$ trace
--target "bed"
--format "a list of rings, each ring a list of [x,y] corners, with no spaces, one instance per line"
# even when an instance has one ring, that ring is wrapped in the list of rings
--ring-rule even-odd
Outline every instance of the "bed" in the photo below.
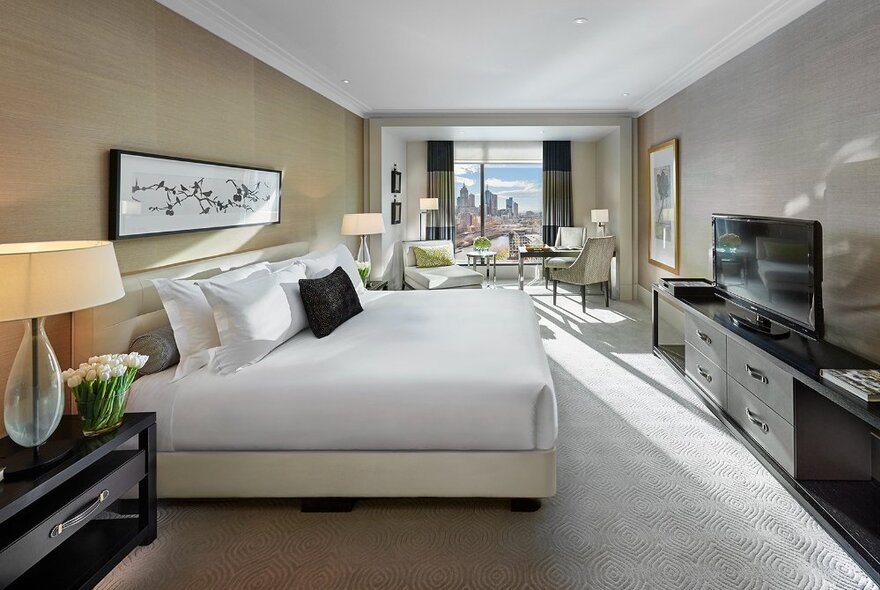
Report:
[[[128,410],[157,412],[159,497],[193,498],[240,497],[346,498],[353,497],[466,497],[547,498],[555,493],[557,423],[553,385],[530,299],[521,292],[464,290],[448,292],[367,292],[361,300],[365,311],[320,340],[305,329],[257,363],[225,377],[204,369],[175,382],[172,369],[139,379],[132,387]],[[74,315],[74,353],[76,362],[98,353],[124,351],[133,337],[168,322],[150,278],[204,277],[261,260],[276,261],[304,253],[304,244],[293,244],[195,262],[124,277],[125,297],[120,301]]]

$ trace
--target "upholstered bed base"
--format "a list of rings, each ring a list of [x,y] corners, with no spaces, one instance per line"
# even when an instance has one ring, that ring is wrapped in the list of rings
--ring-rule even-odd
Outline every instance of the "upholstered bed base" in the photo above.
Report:
[[[456,452],[422,451],[381,452],[368,451],[162,452],[158,455],[158,494],[165,498],[289,497],[294,498],[338,497],[467,497],[542,498],[554,495],[556,487],[556,450],[505,452]],[[262,261],[277,261],[306,253],[308,244],[296,243],[191,262],[124,276],[125,296],[117,302],[73,314],[73,360],[76,365],[94,355],[127,351],[131,340],[147,331],[169,323],[157,293],[149,280],[156,278],[205,278],[230,269]]]
[[[556,490],[556,450],[505,452],[449,452],[427,451],[395,452],[351,451],[249,452],[167,452],[158,454],[158,494],[164,498],[216,498],[281,497],[304,498],[343,497],[458,497],[543,498],[553,496]]]

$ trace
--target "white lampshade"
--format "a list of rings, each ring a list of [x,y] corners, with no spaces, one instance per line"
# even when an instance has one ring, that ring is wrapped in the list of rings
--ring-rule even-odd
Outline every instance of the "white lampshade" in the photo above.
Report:
[[[367,235],[384,233],[384,221],[381,213],[362,213],[360,214],[344,214],[340,233],[343,235]]]
[[[439,198],[420,198],[419,201],[420,210],[424,211],[433,210],[439,210]]]
[[[592,209],[591,212],[592,223],[609,223],[609,210],[605,209]]]
[[[0,275],[3,279],[4,288],[0,303],[0,321],[8,321],[37,318],[69,312],[105,304],[123,297],[124,292],[113,244],[106,241],[56,241],[46,242],[0,244]]]

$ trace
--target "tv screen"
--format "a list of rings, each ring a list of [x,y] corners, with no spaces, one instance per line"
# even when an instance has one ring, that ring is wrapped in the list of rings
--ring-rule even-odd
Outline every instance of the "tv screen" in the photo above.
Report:
[[[821,337],[823,326],[821,294],[821,225],[816,221],[754,217],[716,214],[713,218],[714,239],[713,244],[714,276],[719,294],[750,311],[813,338]]]

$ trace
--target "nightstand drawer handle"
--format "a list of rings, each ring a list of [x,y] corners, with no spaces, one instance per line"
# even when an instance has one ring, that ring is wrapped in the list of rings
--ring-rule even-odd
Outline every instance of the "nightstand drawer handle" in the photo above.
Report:
[[[696,333],[700,339],[708,345],[712,345],[712,339],[706,334],[698,329]]]
[[[53,538],[63,533],[67,529],[83,522],[91,516],[110,495],[109,490],[105,489],[99,495],[95,501],[81,512],[70,519],[53,527],[50,533],[50,537]]]
[[[697,367],[699,373],[707,382],[711,383],[712,381],[712,376],[705,369],[698,365]]]
[[[752,423],[760,427],[762,431],[766,433],[769,432],[769,427],[766,423],[759,419],[751,412],[749,408],[746,408],[747,417]]]
[[[765,375],[753,368],[749,364],[745,363],[745,368],[749,376],[765,384],[769,384],[769,380]]]

